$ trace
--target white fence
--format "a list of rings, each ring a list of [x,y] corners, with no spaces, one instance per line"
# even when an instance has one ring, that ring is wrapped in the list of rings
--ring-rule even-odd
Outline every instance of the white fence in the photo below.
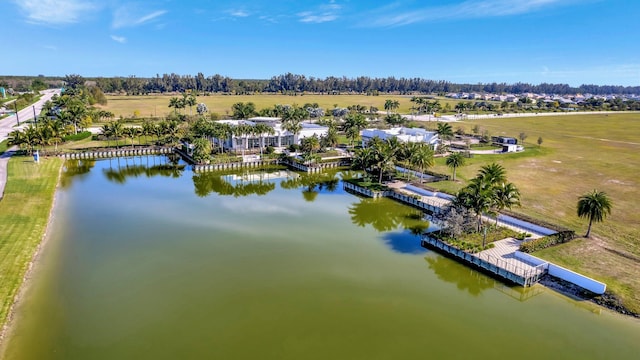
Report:
[[[590,278],[560,266],[545,261],[529,254],[517,251],[515,257],[535,265],[547,264],[549,276],[551,275],[579,286],[592,292],[598,294],[603,294],[606,290],[606,284]]]

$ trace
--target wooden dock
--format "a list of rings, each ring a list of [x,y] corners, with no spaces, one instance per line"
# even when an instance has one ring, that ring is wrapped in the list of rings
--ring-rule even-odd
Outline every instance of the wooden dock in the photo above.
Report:
[[[495,248],[483,251],[473,255],[425,234],[422,238],[421,245],[426,248],[431,248],[449,255],[459,261],[481,269],[503,279],[525,287],[531,286],[536,283],[547,271],[546,267],[541,265],[535,266],[518,259],[514,255],[519,246],[519,241],[511,238],[494,242]]]

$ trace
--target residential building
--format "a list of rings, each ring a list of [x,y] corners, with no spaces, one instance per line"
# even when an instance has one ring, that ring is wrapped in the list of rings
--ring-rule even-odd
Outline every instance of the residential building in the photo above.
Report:
[[[283,130],[281,118],[267,117],[258,117],[247,120],[221,120],[218,122],[228,124],[232,126],[245,125],[255,126],[258,123],[263,123],[273,128],[274,133],[233,135],[229,138],[224,140],[223,145],[225,149],[238,150],[258,148],[262,146],[285,147],[295,144],[299,145],[301,140],[308,137],[317,136],[318,138],[326,135],[328,131],[328,127],[307,123],[301,123],[302,128],[298,134],[294,134],[284,129]]]
[[[435,150],[440,142],[437,132],[425,130],[421,128],[416,128],[397,127],[389,129],[364,129],[361,135],[364,143],[366,143],[375,137],[385,140],[391,138],[396,138],[402,142],[422,142],[428,144]]]

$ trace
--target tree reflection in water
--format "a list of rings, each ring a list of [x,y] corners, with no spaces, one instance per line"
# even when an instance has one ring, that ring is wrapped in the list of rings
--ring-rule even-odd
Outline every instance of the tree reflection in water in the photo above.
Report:
[[[266,172],[250,173],[246,172],[239,176],[237,175],[212,172],[214,173],[197,173],[193,175],[194,190],[196,195],[200,197],[205,197],[213,193],[225,196],[232,196],[236,197],[252,195],[265,195],[274,190],[276,186],[274,182],[270,181]]]
[[[304,200],[310,202],[314,201],[320,192],[334,192],[338,187],[340,180],[337,176],[337,171],[328,171],[323,173],[313,174],[299,174],[298,176],[290,177],[280,182],[281,189],[294,189],[303,188],[302,193]]]
[[[86,176],[91,170],[95,165],[96,161],[87,159],[70,159],[65,161],[63,168],[60,182],[62,188],[68,188],[72,183],[73,179],[80,179]]]
[[[487,289],[495,287],[496,280],[475,270],[458,263],[453,260],[443,256],[434,254],[434,256],[425,257],[430,269],[432,269],[439,279],[448,282],[455,284],[459,290],[465,290],[473,296],[477,296]]]
[[[353,223],[361,227],[370,225],[376,230],[380,232],[385,232],[394,230],[400,228],[411,231],[415,234],[420,234],[429,227],[429,222],[422,219],[422,211],[408,207],[392,200],[383,198],[379,199],[363,198],[357,203],[352,204],[348,210]]]

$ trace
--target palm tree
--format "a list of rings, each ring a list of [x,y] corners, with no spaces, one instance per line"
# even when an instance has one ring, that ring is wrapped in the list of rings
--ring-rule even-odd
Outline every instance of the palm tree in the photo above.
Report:
[[[496,213],[496,226],[498,223],[498,215],[500,211],[506,208],[510,210],[514,205],[520,206],[520,193],[516,186],[512,183],[507,183],[503,182],[494,188],[494,206]]]
[[[500,165],[496,163],[493,163],[488,165],[483,166],[479,171],[477,178],[485,180],[488,186],[491,187],[497,186],[501,183],[506,182],[506,170]]]
[[[485,179],[477,177],[472,179],[469,185],[460,190],[456,198],[456,203],[474,212],[477,218],[477,231],[480,231],[482,226],[482,214],[490,210],[494,203],[494,198],[492,188],[488,186]]]
[[[135,127],[125,127],[122,132],[124,136],[131,139],[131,146],[133,149],[134,145],[134,140],[137,135],[138,135],[139,131],[139,129]]]
[[[396,141],[390,140],[384,141],[371,143],[370,141],[368,148],[372,148],[375,155],[373,165],[379,172],[379,183],[382,183],[382,177],[385,172],[395,170],[395,163],[396,157],[399,151],[400,151],[400,147],[398,146],[397,139],[394,138]]]
[[[111,135],[115,138],[116,142],[116,147],[119,148],[119,144],[118,142],[119,138],[123,135],[123,125],[121,122],[117,121],[112,121],[110,124],[110,131]]]
[[[394,104],[393,100],[389,99],[387,99],[384,104],[384,108],[387,112],[387,116],[390,115],[390,112],[393,108]]]
[[[301,142],[302,147],[304,151],[308,152],[309,154],[313,154],[313,152],[320,149],[320,143],[319,138],[315,135],[313,136],[304,138]]]
[[[196,98],[195,96],[191,94],[187,96],[186,94],[183,94],[183,101],[185,105],[190,107],[190,115],[192,115],[192,107],[196,105],[197,103]]]
[[[365,171],[369,171],[372,165],[375,160],[376,155],[373,147],[366,147],[356,150],[353,158],[352,167],[355,169],[360,169]]]
[[[427,144],[420,144],[411,155],[410,160],[411,164],[419,167],[421,173],[420,180],[422,183],[424,169],[430,167],[434,165],[434,154]]]
[[[437,126],[437,132],[441,139],[443,140],[447,140],[451,139],[452,136],[453,138],[453,131],[452,126],[448,123],[443,123],[439,122]]]
[[[264,140],[264,136],[265,134],[270,135],[274,135],[276,130],[272,127],[262,123],[259,123],[254,126],[255,133],[259,136],[260,140],[260,153],[262,157],[263,148],[265,147]]]
[[[302,121],[299,119],[292,118],[285,121],[283,121],[282,126],[283,129],[293,134],[294,138],[294,143],[297,143],[297,139],[298,135],[302,129]]]
[[[154,129],[156,125],[149,121],[144,121],[142,125],[142,127],[141,134],[146,137],[154,134]]]
[[[168,107],[173,108],[174,108],[174,113],[178,114],[177,113],[177,109],[180,108],[180,99],[176,97],[171,97],[173,98],[170,98]]]
[[[360,131],[366,127],[367,123],[366,119],[364,115],[359,113],[350,113],[345,120],[344,128],[347,136],[351,141],[351,146],[353,143],[360,135]]]
[[[453,181],[456,181],[456,170],[457,168],[465,165],[465,159],[461,152],[452,152],[446,159],[446,165],[451,168],[452,168],[453,172]]]
[[[594,189],[594,190],[581,196],[577,204],[577,215],[581,218],[588,218],[589,222],[588,229],[585,235],[586,239],[590,237],[590,233],[593,222],[601,222],[611,213],[612,203],[606,193]]]
[[[233,118],[238,119],[247,119],[255,114],[255,104],[252,102],[242,103],[244,102],[239,102],[232,105],[233,114]]]

